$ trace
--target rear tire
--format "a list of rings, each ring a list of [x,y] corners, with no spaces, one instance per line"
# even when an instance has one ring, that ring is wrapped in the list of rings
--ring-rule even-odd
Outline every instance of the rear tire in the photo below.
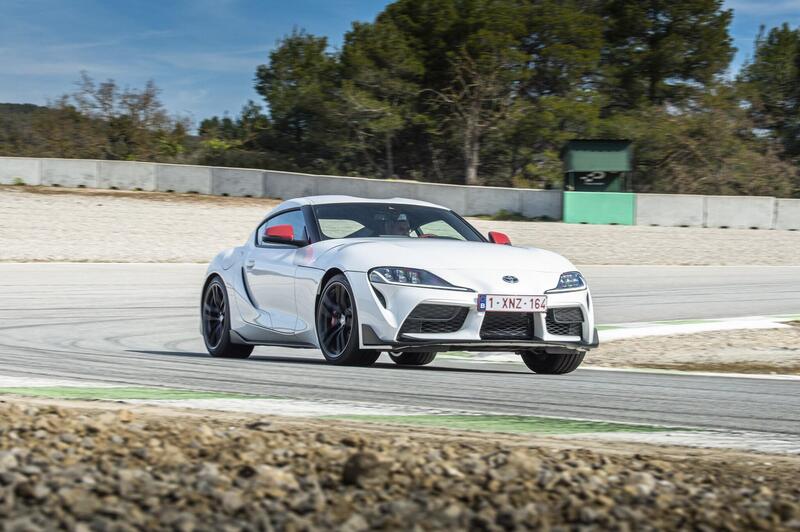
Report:
[[[403,366],[420,366],[429,364],[435,359],[437,352],[404,353],[403,353],[388,352],[391,359],[395,364]]]
[[[230,332],[230,307],[226,289],[224,283],[219,277],[215,277],[206,286],[201,303],[201,315],[203,338],[207,349],[211,357],[247,359],[255,348],[251,345],[232,343]]]
[[[578,368],[582,362],[585,356],[585,352],[578,352],[567,354],[552,354],[528,352],[521,353],[521,356],[523,361],[529,369],[538,374],[566,374],[571,372]]]
[[[332,364],[338,365],[361,366],[372,366],[380,355],[380,351],[359,349],[359,327],[356,307],[352,289],[345,275],[340,274],[331,278],[326,284],[321,293],[317,306],[316,330],[320,348],[327,361]]]

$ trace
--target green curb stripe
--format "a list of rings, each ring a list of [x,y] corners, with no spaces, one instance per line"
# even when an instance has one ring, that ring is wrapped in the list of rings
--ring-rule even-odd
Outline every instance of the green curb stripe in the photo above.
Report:
[[[575,420],[527,416],[501,415],[411,415],[405,416],[381,415],[349,415],[345,416],[326,416],[334,419],[373,423],[385,423],[465,430],[530,434],[568,434],[617,432],[632,433],[670,432],[678,429],[673,428],[643,425]]]
[[[112,387],[81,387],[58,386],[54,387],[14,387],[0,388],[0,394],[9,394],[32,397],[41,397],[63,399],[125,400],[185,400],[208,399],[254,399],[252,395],[218,392],[208,392],[162,388]]]

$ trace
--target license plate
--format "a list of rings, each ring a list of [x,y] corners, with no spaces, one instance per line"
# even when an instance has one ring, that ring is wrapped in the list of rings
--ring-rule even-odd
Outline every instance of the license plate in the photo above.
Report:
[[[478,311],[485,311],[520,312],[546,312],[547,308],[547,296],[522,296],[500,295],[484,294],[478,296]]]

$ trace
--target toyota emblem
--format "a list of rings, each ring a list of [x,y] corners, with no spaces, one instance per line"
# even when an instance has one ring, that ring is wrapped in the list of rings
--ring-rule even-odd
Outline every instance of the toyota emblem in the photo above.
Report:
[[[516,283],[520,280],[516,277],[511,275],[507,275],[502,277],[503,281],[513,284],[514,283]]]

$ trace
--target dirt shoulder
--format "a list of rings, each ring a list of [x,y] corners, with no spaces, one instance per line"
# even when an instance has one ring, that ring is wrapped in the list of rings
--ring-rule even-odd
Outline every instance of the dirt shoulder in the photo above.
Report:
[[[208,262],[222,249],[242,244],[260,221],[278,202],[270,199],[238,198],[163,193],[57,189],[42,187],[0,187],[0,261],[41,262],[55,261],[78,262]]]
[[[40,528],[181,530],[446,529],[510,530],[515,528],[592,527],[603,529],[684,529],[787,530],[800,528],[800,463],[796,457],[625,445],[589,448],[579,441],[555,442],[537,438],[367,426],[345,422],[272,419],[204,413],[165,413],[153,408],[120,409],[119,405],[66,406],[13,400],[0,405],[0,518],[8,530],[35,530]]]
[[[604,343],[587,355],[584,365],[625,368],[640,368],[719,372],[800,374],[800,324],[795,323],[793,327],[777,329],[730,330],[671,336],[656,336],[613,341]]]
[[[278,200],[127,191],[0,186],[0,261],[193,262],[208,262],[219,250],[241,244],[269,210],[277,204]],[[800,232],[690,228],[634,227],[566,224],[554,222],[524,222],[473,220],[480,231],[498,230],[508,233],[515,244],[545,248],[562,254],[578,264],[678,265],[800,265]]]

